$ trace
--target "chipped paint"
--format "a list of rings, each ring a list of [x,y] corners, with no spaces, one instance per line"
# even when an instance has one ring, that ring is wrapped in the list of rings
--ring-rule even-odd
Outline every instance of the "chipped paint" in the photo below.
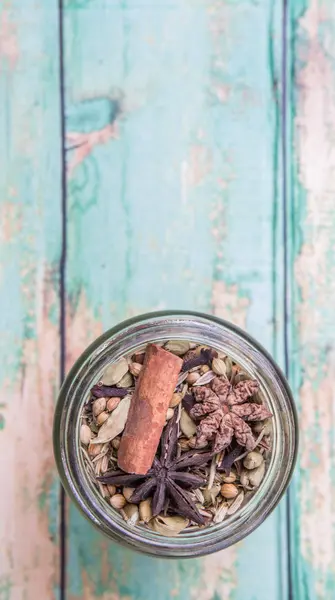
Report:
[[[55,393],[54,382],[58,380],[59,366],[57,354],[58,342],[58,328],[45,317],[49,306],[55,303],[55,296],[48,292],[43,295],[43,310],[38,317],[38,338],[25,340],[23,344],[22,369],[11,383],[10,395],[11,399],[6,412],[6,426],[0,433],[0,451],[2,456],[6,458],[6,472],[13,475],[7,479],[6,494],[2,496],[1,507],[0,536],[4,543],[1,565],[2,572],[8,576],[15,591],[15,597],[35,598],[39,597],[48,598],[57,580],[58,558],[54,541],[49,534],[49,496],[54,480],[54,465],[50,441],[52,436],[53,405]],[[37,499],[44,490],[45,496],[43,505],[39,506]],[[1,397],[8,397],[9,393],[8,387],[6,393]]]
[[[197,144],[190,146],[188,159],[182,163],[182,172],[185,177],[187,187],[196,187],[202,183],[211,170],[211,160],[209,148],[202,144]]]
[[[4,244],[15,241],[16,237],[22,229],[22,208],[19,203],[15,203],[10,200],[6,200],[8,201],[3,201],[0,207],[0,221],[1,225],[0,236],[0,243]]]
[[[82,290],[76,300],[75,308],[70,300],[68,300],[66,310],[66,370],[68,371],[86,348],[91,343],[100,335],[104,332],[101,321],[92,312],[88,304],[85,293]]]
[[[212,309],[214,315],[223,319],[228,320],[240,327],[245,329],[246,320],[246,316],[250,302],[249,298],[241,294],[237,284],[228,284],[223,281],[214,281],[212,289]]]
[[[308,597],[329,600],[335,585],[333,566],[335,561],[335,504],[331,472],[334,468],[335,444],[333,433],[335,413],[334,377],[335,373],[334,330],[333,309],[329,299],[335,296],[335,263],[334,259],[335,237],[334,231],[335,215],[334,197],[335,187],[334,171],[335,167],[334,134],[335,111],[334,92],[335,79],[333,61],[328,52],[334,52],[333,34],[335,22],[327,8],[327,3],[316,0],[311,0],[310,6],[299,22],[299,38],[301,42],[297,56],[303,62],[298,74],[297,116],[295,121],[298,159],[298,180],[305,193],[306,201],[305,212],[296,214],[303,242],[295,262],[294,270],[299,296],[296,308],[298,326],[296,346],[298,357],[296,368],[301,379],[299,394],[301,446],[299,469],[297,480],[299,493],[298,504],[295,509],[299,517],[296,534],[299,547],[295,549],[299,560],[297,567],[300,573],[304,569],[304,577],[308,582]],[[323,36],[319,34],[323,26]]]
[[[69,144],[69,149],[73,153],[68,165],[68,176],[71,177],[76,167],[84,161],[93,151],[96,146],[107,144],[110,140],[118,138],[118,127],[117,123],[107,125],[100,130],[94,131],[87,133],[73,132],[69,132],[66,137]]]
[[[12,70],[16,67],[19,57],[19,50],[17,36],[17,27],[13,17],[9,2],[5,2],[3,8],[0,13],[0,69],[3,60]]]
[[[221,598],[227,600],[232,599],[238,583],[236,564],[238,553],[238,545],[226,550],[204,557],[201,562],[200,579],[197,583],[197,588],[191,590],[190,598],[193,600],[211,600],[214,598]]]

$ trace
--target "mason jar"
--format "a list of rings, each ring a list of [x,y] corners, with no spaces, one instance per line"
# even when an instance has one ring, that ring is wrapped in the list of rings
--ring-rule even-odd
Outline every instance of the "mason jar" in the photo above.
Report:
[[[296,413],[292,396],[287,382],[283,374],[271,357],[260,344],[246,333],[230,323],[209,315],[194,312],[174,311],[164,311],[142,315],[125,321],[109,330],[93,342],[78,359],[69,373],[61,389],[56,409],[54,424],[54,449],[57,466],[65,490],[88,520],[111,539],[139,551],[162,557],[195,557],[221,550],[239,541],[260,525],[277,505],[289,483],[296,459],[298,431]],[[241,509],[218,524],[191,531],[185,530],[176,537],[166,537],[149,529],[129,525],[115,509],[110,506],[91,482],[84,468],[79,438],[80,418],[84,403],[88,400],[91,387],[99,381],[107,365],[124,355],[133,354],[138,348],[152,342],[164,342],[171,339],[185,340],[209,346],[228,355],[236,362],[253,378],[259,382],[264,401],[273,415],[272,450],[266,474],[259,488]]]

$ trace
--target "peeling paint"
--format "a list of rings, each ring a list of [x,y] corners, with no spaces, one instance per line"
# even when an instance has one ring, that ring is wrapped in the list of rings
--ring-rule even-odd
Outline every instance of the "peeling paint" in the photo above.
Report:
[[[183,162],[182,169],[183,174],[186,180],[186,185],[189,187],[195,187],[201,184],[211,170],[211,160],[209,148],[201,144],[195,144],[190,147],[189,152],[189,158]]]
[[[0,13],[0,66],[1,64],[1,59],[9,65],[10,69],[14,70],[17,64],[19,57],[19,52],[17,36],[17,27],[12,17],[12,12],[9,7],[8,2],[4,3],[7,4]]]
[[[119,138],[118,137],[119,132],[117,122],[107,125],[103,129],[87,133],[71,132],[67,133],[67,140],[72,151],[73,155],[68,164],[68,176],[71,177],[76,167],[84,161],[93,151],[96,146],[107,144],[110,140]]]
[[[212,300],[213,314],[216,316],[230,321],[241,328],[245,328],[246,320],[246,316],[250,302],[249,298],[241,294],[237,284],[228,284],[223,281],[214,281],[212,289]]]
[[[102,323],[96,317],[88,305],[85,293],[81,291],[77,300],[75,311],[73,311],[70,300],[67,303],[66,344],[66,370],[68,371],[86,348],[91,343],[100,335],[103,333]]]
[[[327,3],[311,0],[309,8],[300,20],[298,53],[303,65],[298,73],[297,116],[295,120],[298,162],[298,180],[306,195],[306,205],[296,217],[303,242],[295,262],[294,270],[298,292],[296,311],[298,330],[295,350],[301,383],[299,393],[301,447],[299,469],[297,476],[299,499],[295,508],[299,517],[297,528],[297,542],[300,546],[296,550],[299,561],[298,568],[304,570],[309,583],[309,598],[329,599],[334,588],[335,539],[334,535],[335,517],[335,501],[332,474],[334,470],[335,442],[333,432],[335,417],[334,377],[335,373],[335,334],[333,304],[329,300],[335,296],[335,235],[334,231],[335,215],[334,195],[335,189],[335,161],[334,138],[335,133],[334,64],[330,54],[334,55],[334,19],[327,10]]]
[[[57,355],[58,342],[58,329],[41,314],[38,323],[39,336],[35,339],[25,340],[23,344],[23,357],[24,371],[18,374],[17,380],[12,382],[10,393],[11,399],[6,412],[6,426],[0,433],[0,454],[6,457],[6,471],[12,473],[6,484],[6,494],[2,496],[1,507],[0,536],[4,543],[1,565],[2,572],[10,578],[16,597],[37,598],[50,598],[50,593],[57,580],[58,559],[57,550],[49,534],[49,493],[53,483],[54,465],[51,443],[55,384],[58,380],[59,366]],[[42,298],[44,307],[54,303],[53,293],[49,293]],[[39,506],[37,500],[44,493],[43,503]],[[2,397],[8,397],[8,388],[6,394],[2,393]]]

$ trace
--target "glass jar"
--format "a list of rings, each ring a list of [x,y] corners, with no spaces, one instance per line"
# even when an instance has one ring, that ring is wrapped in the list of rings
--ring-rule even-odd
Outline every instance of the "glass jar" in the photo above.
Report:
[[[194,557],[214,552],[227,547],[242,539],[260,525],[276,506],[286,489],[292,474],[296,457],[298,433],[296,413],[291,393],[285,377],[269,355],[254,339],[233,325],[215,317],[195,312],[168,311],[147,314],[130,319],[109,330],[90,345],[73,366],[62,387],[56,409],[54,425],[54,449],[57,465],[64,488],[85,516],[101,531],[114,540],[148,554],[167,557]],[[108,364],[150,342],[161,342],[174,338],[204,344],[226,353],[254,378],[258,380],[266,403],[273,414],[273,447],[267,471],[260,487],[242,508],[219,524],[195,531],[183,532],[175,537],[167,537],[145,528],[129,526],[117,511],[104,500],[89,479],[85,471],[79,445],[80,416],[83,404],[87,401],[90,389],[99,379]]]

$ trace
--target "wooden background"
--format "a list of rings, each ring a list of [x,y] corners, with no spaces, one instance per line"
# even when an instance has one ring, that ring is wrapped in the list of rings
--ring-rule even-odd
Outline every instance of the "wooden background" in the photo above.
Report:
[[[59,0],[0,0],[0,240],[1,244],[0,291],[0,466],[1,470],[0,531],[0,600],[332,600],[335,596],[335,413],[334,390],[335,362],[335,5],[333,0]],[[104,540],[62,495],[52,455],[51,434],[53,409],[61,379],[81,351],[99,333],[128,316],[151,310],[169,308],[193,309],[213,313],[246,328],[266,346],[289,375],[300,415],[301,445],[297,470],[288,495],[269,519],[245,541],[222,553],[191,561],[156,560],[127,551]]]

